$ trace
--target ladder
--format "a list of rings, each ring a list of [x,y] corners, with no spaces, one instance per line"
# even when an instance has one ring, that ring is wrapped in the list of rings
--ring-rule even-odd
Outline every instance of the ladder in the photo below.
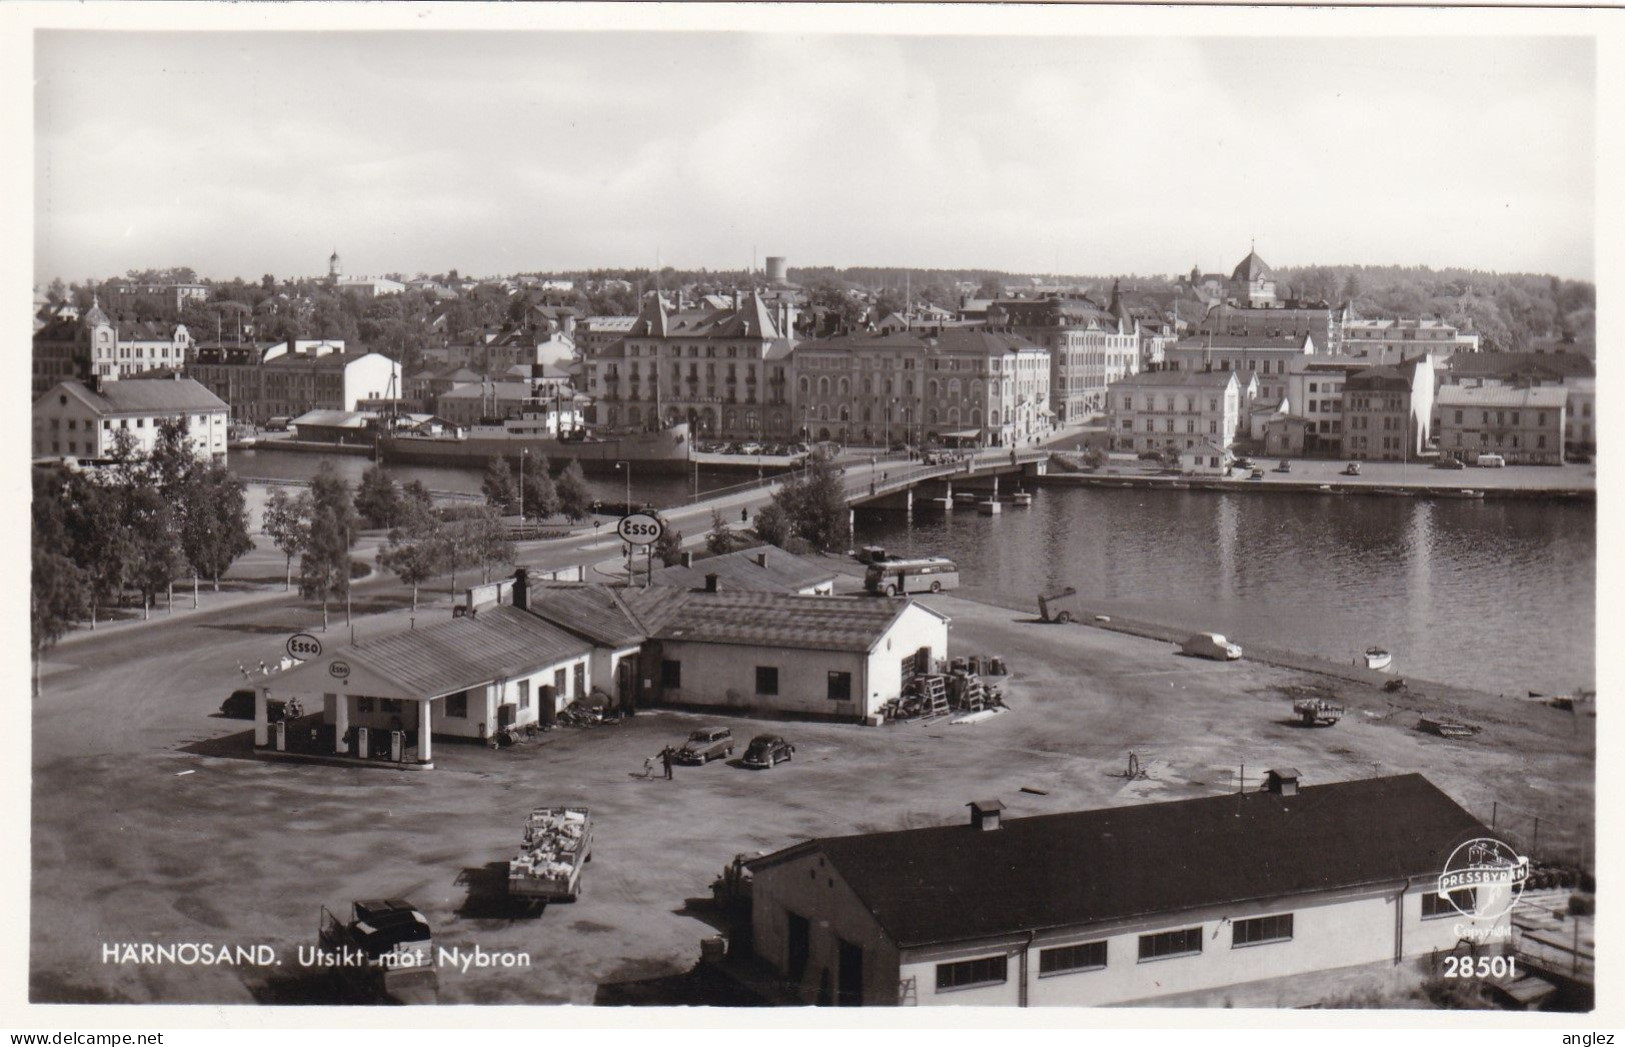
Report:
[[[899,1006],[918,1006],[915,976],[910,976],[900,981],[899,996]]]
[[[946,677],[934,674],[924,678],[924,687],[922,693],[922,715],[929,717],[947,715],[950,710],[947,696]]]

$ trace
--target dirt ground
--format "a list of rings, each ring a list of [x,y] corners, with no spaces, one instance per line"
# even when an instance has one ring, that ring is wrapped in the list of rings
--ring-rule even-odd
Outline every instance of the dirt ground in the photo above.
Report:
[[[431,918],[438,944],[528,953],[529,969],[440,970],[442,1002],[583,1004],[636,997],[626,983],[669,979],[694,965],[702,938],[716,932],[708,885],[736,852],[777,849],[808,836],[958,822],[969,799],[1001,798],[1009,817],[1212,794],[1255,784],[1269,766],[1297,766],[1308,784],[1420,770],[1480,817],[1517,828],[1539,816],[1541,844],[1591,848],[1595,720],[1492,697],[1467,710],[1486,730],[1472,741],[1450,741],[1416,731],[1417,709],[1373,687],[1247,661],[1225,664],[1180,658],[1171,644],[1082,626],[1043,625],[1028,614],[944,596],[926,600],[952,617],[952,652],[1000,654],[1014,674],[1002,683],[1012,711],[976,725],[900,724],[881,727],[726,719],[741,741],[764,729],[783,733],[798,746],[794,761],[760,773],[725,763],[677,769],[675,781],[641,777],[645,758],[716,716],[662,709],[617,726],[548,732],[535,744],[498,752],[437,739],[435,771],[419,773],[280,764],[253,758],[248,725],[213,713],[238,680],[235,663],[266,656],[299,624],[294,611],[263,608],[238,620],[175,627],[173,639],[77,644],[61,652],[35,705],[31,994],[36,1002],[306,1003],[327,1000],[325,985],[296,966],[296,948],[314,941],[320,905],[344,909],[356,897],[397,896],[414,900]],[[582,899],[521,918],[505,907],[500,878],[530,807],[559,802],[591,805],[598,831]],[[130,966],[102,962],[103,943],[271,944],[281,967]],[[1313,731],[1290,725],[1290,697],[1310,691],[1338,696],[1350,710],[1337,727]],[[402,612],[367,619],[366,634],[407,626]],[[1149,777],[1121,777],[1133,751]]]

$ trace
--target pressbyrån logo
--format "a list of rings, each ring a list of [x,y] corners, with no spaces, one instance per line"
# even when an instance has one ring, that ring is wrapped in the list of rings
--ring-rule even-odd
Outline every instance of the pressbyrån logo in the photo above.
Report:
[[[1438,881],[1438,893],[1464,916],[1473,919],[1496,919],[1509,912],[1517,902],[1529,875],[1529,858],[1518,855],[1507,843],[1491,838],[1475,838],[1461,844],[1452,852]],[[1457,893],[1471,888],[1471,904],[1464,907]]]

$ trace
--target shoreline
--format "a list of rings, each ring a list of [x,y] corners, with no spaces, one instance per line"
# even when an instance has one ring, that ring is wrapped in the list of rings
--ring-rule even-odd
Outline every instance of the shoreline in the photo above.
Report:
[[[1461,483],[1448,484],[1401,477],[1392,480],[1363,477],[1356,483],[1352,477],[1342,481],[1263,479],[1087,473],[1061,473],[1049,472],[1031,480],[1037,486],[1152,489],[1214,493],[1277,493],[1328,496],[1358,495],[1382,497],[1424,497],[1460,500],[1536,499],[1540,500],[1596,502],[1596,488],[1569,484],[1538,486],[1529,485],[1475,486],[1465,477]]]

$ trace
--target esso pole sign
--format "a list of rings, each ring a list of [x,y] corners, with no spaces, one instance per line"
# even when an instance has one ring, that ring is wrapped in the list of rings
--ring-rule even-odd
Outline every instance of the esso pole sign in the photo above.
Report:
[[[617,534],[624,541],[635,546],[651,545],[659,540],[664,530],[664,523],[659,518],[647,513],[635,513],[624,517],[617,523]]]
[[[299,661],[308,661],[321,656],[322,646],[319,639],[309,634],[299,633],[289,637],[285,644],[285,650],[289,657]]]

